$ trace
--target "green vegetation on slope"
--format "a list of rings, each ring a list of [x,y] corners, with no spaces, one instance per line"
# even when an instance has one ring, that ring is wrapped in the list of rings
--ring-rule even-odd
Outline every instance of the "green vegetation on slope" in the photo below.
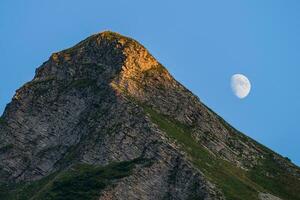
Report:
[[[288,200],[299,200],[300,198],[300,180],[299,180],[294,176],[289,173],[288,170],[278,166],[278,164],[273,158],[271,154],[270,155],[266,155],[266,159],[262,160],[262,165],[259,165],[253,168],[248,174],[251,179],[261,185],[269,191],[274,194]]]
[[[189,156],[194,166],[198,168],[214,183],[220,188],[221,188],[226,198],[230,200],[253,200],[258,199],[258,192],[265,192],[272,193],[284,199],[293,200],[300,199],[300,193],[299,180],[297,181],[294,177],[288,176],[281,170],[278,172],[278,166],[273,162],[271,158],[268,158],[264,160],[262,165],[248,172],[239,168],[224,160],[217,158],[205,149],[202,145],[198,144],[191,134],[191,127],[188,127],[166,116],[163,116],[147,106],[143,105],[145,112],[148,113],[154,123],[170,137],[174,139]],[[274,178],[267,178],[265,174],[266,171],[274,171],[280,173]]]
[[[20,184],[12,186],[6,185],[0,185],[0,199],[3,200],[70,200],[94,200],[98,199],[101,192],[104,188],[113,184],[114,180],[129,176],[136,164],[142,162],[141,158],[136,160],[113,163],[104,167],[84,164],[79,164],[67,170],[52,174],[38,181],[33,182],[29,184]]]
[[[6,123],[3,117],[1,115],[0,117],[0,125],[4,125]]]

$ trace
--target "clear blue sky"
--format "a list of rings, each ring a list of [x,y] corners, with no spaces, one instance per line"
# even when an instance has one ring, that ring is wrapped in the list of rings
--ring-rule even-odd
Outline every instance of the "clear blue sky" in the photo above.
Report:
[[[189,0],[185,1],[173,0],[154,0],[150,1],[132,0],[101,1],[97,0],[0,0],[0,113],[10,100],[15,90],[34,76],[35,69],[45,61],[52,53],[71,46],[90,35],[107,29],[135,38],[147,47],[158,60],[167,67],[176,78],[196,94],[205,103],[241,131],[285,156],[291,158],[295,163],[300,164],[300,49],[300,0],[294,0],[217,0]],[[252,82],[252,91],[246,99],[240,100],[233,95],[230,88],[230,76],[235,73],[245,73]]]

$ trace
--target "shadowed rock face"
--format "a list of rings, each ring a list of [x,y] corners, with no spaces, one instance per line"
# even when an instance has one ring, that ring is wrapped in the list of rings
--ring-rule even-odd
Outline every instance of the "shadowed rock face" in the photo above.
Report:
[[[271,159],[276,168],[281,169],[280,173],[287,173],[293,182],[299,184],[300,173],[298,168],[280,156],[235,130],[221,118],[199,101],[199,99],[174,79],[169,73],[144,47],[134,40],[111,32],[104,32],[90,37],[71,48],[52,55],[49,60],[37,69],[34,79],[19,89],[6,109],[0,123],[0,183],[33,182],[47,177],[51,174],[65,171],[80,163],[96,166],[105,166],[111,163],[141,159],[145,161],[136,165],[128,176],[116,180],[113,185],[103,188],[99,192],[99,199],[234,199],[234,194],[224,178],[213,175],[212,170],[219,170],[228,175],[220,166],[227,166],[228,173],[236,170],[233,176],[252,191],[257,199],[260,191],[268,190],[264,184],[254,180],[263,177],[272,179],[278,175],[264,168],[264,161]],[[260,172],[258,177],[247,172]],[[203,150],[205,157],[196,152]],[[185,141],[191,141],[189,146]],[[297,192],[291,189],[291,193]]]

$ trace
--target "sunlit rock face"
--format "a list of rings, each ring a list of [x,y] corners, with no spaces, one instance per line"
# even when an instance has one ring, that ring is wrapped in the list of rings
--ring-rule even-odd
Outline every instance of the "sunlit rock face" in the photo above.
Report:
[[[263,179],[267,178],[271,180],[281,173],[287,173],[295,187],[299,182],[299,169],[285,159],[240,133],[203,104],[199,99],[173,78],[167,70],[137,41],[112,32],[107,31],[90,37],[71,48],[54,54],[37,70],[34,79],[19,89],[6,109],[0,122],[0,183],[16,183],[27,182],[28,184],[51,177],[55,173],[61,174],[82,163],[92,166],[107,166],[112,163],[132,162],[136,164],[129,173],[114,180],[113,184],[99,189],[99,199],[225,199],[242,198],[236,189],[236,185],[227,185],[232,181],[243,188],[248,196],[258,198],[258,194],[264,187],[263,183],[255,182],[257,173]],[[264,169],[264,163],[270,160],[280,171],[274,173]],[[51,181],[47,188],[51,191]]]

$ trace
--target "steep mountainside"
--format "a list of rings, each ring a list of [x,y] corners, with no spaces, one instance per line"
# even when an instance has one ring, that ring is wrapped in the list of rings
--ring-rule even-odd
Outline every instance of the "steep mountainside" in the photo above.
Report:
[[[0,198],[5,200],[28,199],[34,200],[41,199],[97,199],[101,200],[116,199],[165,199],[242,200],[271,199],[300,200],[300,169],[284,158],[236,130],[206,106],[188,90],[174,79],[164,67],[140,44],[132,39],[107,31],[90,37],[69,49],[53,54],[47,62],[37,69],[34,79],[20,88],[0,119]]]

